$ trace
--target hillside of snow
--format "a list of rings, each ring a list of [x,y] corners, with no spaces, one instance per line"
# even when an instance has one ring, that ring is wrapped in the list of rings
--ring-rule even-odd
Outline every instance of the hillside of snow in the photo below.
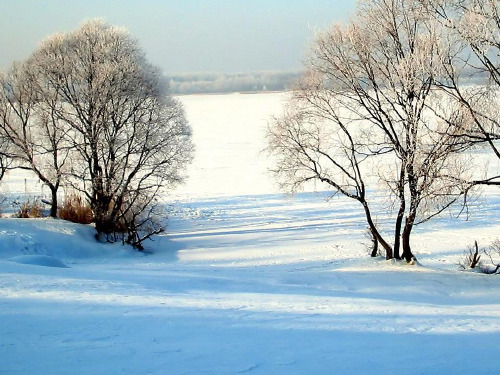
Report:
[[[445,215],[416,229],[412,243],[420,264],[412,266],[368,257],[362,211],[350,201],[321,191],[308,191],[289,197],[279,193],[267,171],[271,161],[261,152],[265,145],[264,131],[270,116],[278,112],[285,94],[181,96],[193,128],[197,152],[186,183],[164,198],[168,216],[167,233],[147,243],[145,254],[117,244],[112,245],[95,242],[93,228],[52,219],[0,219],[0,374],[436,374],[490,374],[497,370],[496,357],[500,352],[500,277],[460,271],[457,265],[467,247],[476,240],[484,247],[500,236],[500,192],[493,189],[475,202],[468,218]],[[46,193],[35,178],[15,171],[2,184],[5,213],[14,210],[8,202]]]

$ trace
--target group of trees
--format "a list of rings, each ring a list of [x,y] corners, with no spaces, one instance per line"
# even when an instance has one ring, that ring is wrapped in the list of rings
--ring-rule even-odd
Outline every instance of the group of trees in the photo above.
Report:
[[[415,225],[431,219],[458,201],[464,203],[471,188],[480,184],[500,185],[500,176],[478,173],[469,152],[476,147],[489,147],[495,157],[499,157],[500,128],[498,123],[500,72],[500,3],[496,0],[360,0],[356,15],[348,25],[336,25],[316,37],[306,67],[306,72],[291,95],[285,112],[273,120],[269,128],[269,151],[276,156],[277,164],[274,171],[283,187],[293,192],[312,179],[327,184],[332,190],[358,202],[364,210],[367,225],[373,241],[373,256],[382,248],[387,258],[405,259],[410,262],[414,257],[410,244],[411,233]],[[380,212],[373,196],[382,193],[388,197],[392,213],[390,222],[375,220]]]
[[[486,146],[495,158],[500,159],[499,93],[500,89],[500,3],[496,0],[360,0],[355,17],[347,25],[337,25],[316,36],[304,74],[293,91],[284,113],[273,120],[269,128],[269,151],[277,157],[276,174],[284,187],[293,192],[309,181],[320,181],[363,207],[375,255],[382,248],[387,258],[413,260],[410,238],[415,225],[428,221],[458,201],[464,203],[470,190],[476,185],[500,185],[500,176],[478,172],[469,151]],[[152,218],[159,191],[182,180],[182,172],[192,153],[191,132],[180,103],[167,94],[167,84],[157,68],[148,63],[137,42],[124,30],[94,19],[73,32],[50,37],[24,62],[16,63],[0,79],[0,179],[9,168],[30,169],[50,189],[52,197],[50,216],[57,216],[59,188],[71,189],[83,195],[91,207],[97,232],[113,240],[121,232],[123,240],[140,248],[143,239],[162,230]],[[390,222],[377,220],[379,213],[374,197],[382,192],[388,197],[393,214]],[[218,77],[214,82],[223,86],[229,81]]]
[[[163,230],[153,219],[154,207],[160,191],[182,180],[183,167],[190,161],[192,151],[191,132],[180,103],[168,95],[159,70],[147,61],[136,40],[123,29],[110,26],[98,19],[85,23],[79,30],[65,34],[55,35],[45,40],[26,61],[14,64],[9,71],[0,78],[0,177],[10,167],[30,169],[50,189],[52,197],[50,215],[56,217],[58,208],[58,193],[60,187],[78,192],[85,197],[92,211],[97,232],[112,240],[119,238],[140,248],[143,239]]]

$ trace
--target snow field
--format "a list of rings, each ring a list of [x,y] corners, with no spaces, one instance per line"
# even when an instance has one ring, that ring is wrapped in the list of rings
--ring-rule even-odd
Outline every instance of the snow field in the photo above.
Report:
[[[365,230],[360,209],[350,201],[321,192],[303,192],[292,198],[278,194],[265,170],[268,160],[261,153],[265,122],[282,100],[282,94],[181,97],[193,125],[197,154],[186,185],[165,199],[169,220],[166,235],[146,243],[148,253],[139,253],[122,246],[96,243],[92,228],[55,220],[0,219],[0,374],[440,374],[491,374],[497,367],[494,360],[500,352],[500,278],[457,270],[457,263],[464,250],[476,239],[485,245],[499,235],[499,194],[478,202],[469,219],[445,216],[416,229],[413,243],[421,265],[409,266],[402,263],[369,258],[363,244]],[[9,184],[9,195],[25,189],[22,183]],[[234,144],[216,140],[224,134],[234,140]]]

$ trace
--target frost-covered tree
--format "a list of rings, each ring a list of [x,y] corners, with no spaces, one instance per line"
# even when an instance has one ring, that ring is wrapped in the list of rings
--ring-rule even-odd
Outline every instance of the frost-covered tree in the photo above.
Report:
[[[414,225],[431,219],[455,202],[467,189],[467,165],[458,153],[465,147],[461,138],[453,135],[454,124],[464,119],[439,106],[439,97],[432,90],[435,80],[442,70],[441,58],[444,46],[440,43],[440,30],[419,2],[414,0],[378,0],[361,2],[354,20],[346,26],[337,25],[317,36],[306,67],[307,72],[293,93],[286,113],[274,120],[269,129],[269,151],[278,158],[275,171],[283,186],[293,190],[311,180],[318,180],[330,186],[334,191],[359,202],[363,207],[369,229],[376,243],[381,243],[388,259],[402,257],[409,262],[414,256],[409,242]],[[369,195],[379,187],[389,197],[395,212],[392,228],[381,228],[374,220],[373,198]]]
[[[50,216],[56,217],[58,204],[57,194],[63,179],[63,172],[67,163],[70,152],[69,143],[66,139],[67,128],[57,119],[56,108],[61,105],[57,93],[48,94],[39,84],[38,78],[29,63],[15,63],[6,74],[0,78],[1,89],[0,96],[0,136],[6,148],[3,153],[10,164],[14,163],[16,167],[31,170],[51,191],[51,203]]]
[[[184,167],[191,159],[192,147],[190,127],[186,120],[181,104],[169,95],[161,77],[159,69],[148,63],[136,39],[132,38],[126,30],[108,25],[100,20],[91,20],[74,32],[55,35],[45,40],[26,62],[35,77],[38,90],[37,99],[42,102],[51,116],[48,123],[65,129],[64,138],[72,151],[67,173],[68,183],[85,194],[93,211],[97,232],[106,236],[108,240],[115,241],[117,232],[128,234],[121,239],[140,248],[143,239],[163,229],[151,220],[152,208],[160,192],[182,180]]]
[[[439,87],[448,94],[449,100],[467,119],[457,131],[463,138],[468,140],[471,145],[487,145],[496,159],[500,159],[500,100],[500,2],[496,0],[419,0],[444,29],[443,38],[450,47],[444,59],[445,68],[439,80]],[[475,180],[475,184],[492,185],[500,185],[500,175],[491,175]]]

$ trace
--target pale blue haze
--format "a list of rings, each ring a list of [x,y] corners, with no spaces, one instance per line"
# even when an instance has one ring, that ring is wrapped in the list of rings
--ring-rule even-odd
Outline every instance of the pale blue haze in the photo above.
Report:
[[[5,68],[14,61],[26,58],[44,38],[53,33],[75,29],[86,19],[99,17],[105,19],[108,23],[124,26],[140,41],[150,60],[168,73],[203,72],[224,72],[228,73],[279,70],[295,70],[299,68],[315,31],[323,29],[334,22],[345,22],[355,7],[355,0],[241,0],[159,1],[105,0],[71,1],[53,0],[47,1],[19,0],[15,1],[3,0],[0,4],[0,67]]]

